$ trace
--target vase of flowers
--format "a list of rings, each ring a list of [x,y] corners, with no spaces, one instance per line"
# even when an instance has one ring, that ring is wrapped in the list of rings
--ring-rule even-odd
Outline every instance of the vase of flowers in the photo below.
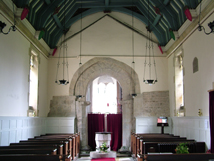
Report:
[[[102,153],[106,153],[109,148],[109,147],[106,142],[103,142],[101,146],[97,148],[101,154],[102,151]]]

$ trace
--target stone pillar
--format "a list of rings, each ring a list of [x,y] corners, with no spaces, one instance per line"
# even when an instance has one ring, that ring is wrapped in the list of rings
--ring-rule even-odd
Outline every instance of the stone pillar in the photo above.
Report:
[[[85,149],[89,149],[88,142],[88,137],[87,120],[87,107],[89,104],[84,103],[85,101],[84,102],[80,101],[76,101],[76,105],[77,117],[77,122],[78,132],[80,132],[81,142],[81,148]]]
[[[77,132],[80,132],[80,138],[82,141],[82,113],[81,102],[77,101],[76,101],[76,111],[77,125]]]
[[[123,138],[122,143],[123,141],[123,146],[130,147],[131,139],[131,132],[133,129],[132,125],[133,117],[133,107],[132,109],[133,104],[133,100],[124,100],[126,101],[122,101],[122,112],[123,130],[122,135],[123,133]]]
[[[87,105],[83,104],[81,105],[82,107],[82,139],[83,137],[82,142],[82,148],[86,149],[88,146],[88,138],[87,123],[87,114],[86,109]]]

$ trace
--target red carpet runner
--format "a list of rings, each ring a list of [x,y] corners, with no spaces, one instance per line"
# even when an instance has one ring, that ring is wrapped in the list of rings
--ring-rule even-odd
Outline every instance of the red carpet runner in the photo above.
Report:
[[[95,159],[91,159],[91,161],[115,161],[115,158],[93,158]]]

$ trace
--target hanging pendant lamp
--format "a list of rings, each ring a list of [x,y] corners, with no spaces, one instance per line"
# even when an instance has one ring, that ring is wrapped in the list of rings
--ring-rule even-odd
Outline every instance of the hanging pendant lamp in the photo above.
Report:
[[[59,85],[65,85],[69,84],[69,80],[68,67],[69,63],[68,65],[67,52],[67,42],[64,42],[60,47],[59,56],[57,66],[57,71],[55,83],[57,83]],[[59,68],[60,69],[62,69],[62,79],[58,79]],[[67,77],[66,74],[66,70],[67,72]],[[64,37],[65,39],[65,34]]]
[[[151,85],[156,83],[157,81],[156,65],[155,61],[153,45],[152,38],[152,32],[150,28],[149,13],[149,0],[148,1],[148,26],[146,27],[147,31],[146,49],[145,54],[144,71],[143,81],[147,84]]]
[[[82,56],[81,58],[82,54],[82,13],[81,11],[80,25],[80,52],[79,59],[80,57],[79,68],[79,74],[80,82],[82,82],[81,77],[82,79],[80,68],[81,70],[82,62],[82,58],[81,60]],[[79,100],[84,97],[81,93],[81,88],[80,90],[81,87],[84,88],[82,84],[82,86],[79,85],[79,89],[77,90],[79,90],[79,94],[77,95],[76,96],[76,100]],[[82,8],[82,2],[81,4],[81,10]]]
[[[64,39],[62,38],[61,40],[63,39],[64,41],[61,41],[61,46],[60,47],[59,56],[57,66],[57,70],[55,83],[57,83],[59,85],[65,85],[69,84],[69,79],[68,64],[69,66],[68,62],[67,47],[68,49],[67,42],[66,40],[65,42],[66,33],[67,29],[66,31],[65,24],[65,8],[64,11],[64,30],[63,28],[64,36],[63,34]],[[60,69],[62,69],[62,79],[58,79],[59,68]],[[64,8],[66,3],[64,0]],[[67,76],[66,74],[67,72]]]
[[[133,89],[133,93],[131,94],[133,99],[135,97],[138,95],[135,93],[135,62],[134,57],[135,59],[134,54],[134,29],[133,31],[134,27],[134,20],[133,11],[134,9],[133,4],[133,0],[132,1],[132,59],[133,57],[132,63],[132,67],[133,69],[131,71],[131,76],[133,80],[132,82],[134,83],[132,83]]]

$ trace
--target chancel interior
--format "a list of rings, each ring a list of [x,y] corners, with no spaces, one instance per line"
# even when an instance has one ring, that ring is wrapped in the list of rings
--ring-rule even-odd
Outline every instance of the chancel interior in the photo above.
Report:
[[[26,159],[31,154],[37,160],[50,160],[46,153],[54,160],[91,160],[90,151],[104,152],[96,145],[95,136],[96,132],[111,132],[110,150],[116,153],[116,160],[164,160],[166,156],[170,160],[182,159],[205,160],[213,159],[214,145],[213,123],[214,91],[214,34],[214,0],[209,0],[71,0],[0,0],[0,129],[0,160]],[[43,142],[61,141],[70,140],[62,145],[64,149],[58,145],[55,152],[51,150],[42,150],[37,148],[51,148],[46,146],[33,146],[34,150],[30,150],[30,145],[22,147],[21,142],[31,142],[35,140]],[[189,154],[182,158],[174,151],[180,142],[188,144]],[[16,150],[8,149],[12,144],[18,144]],[[162,155],[159,153],[171,153]],[[170,145],[172,149],[167,149]]]

